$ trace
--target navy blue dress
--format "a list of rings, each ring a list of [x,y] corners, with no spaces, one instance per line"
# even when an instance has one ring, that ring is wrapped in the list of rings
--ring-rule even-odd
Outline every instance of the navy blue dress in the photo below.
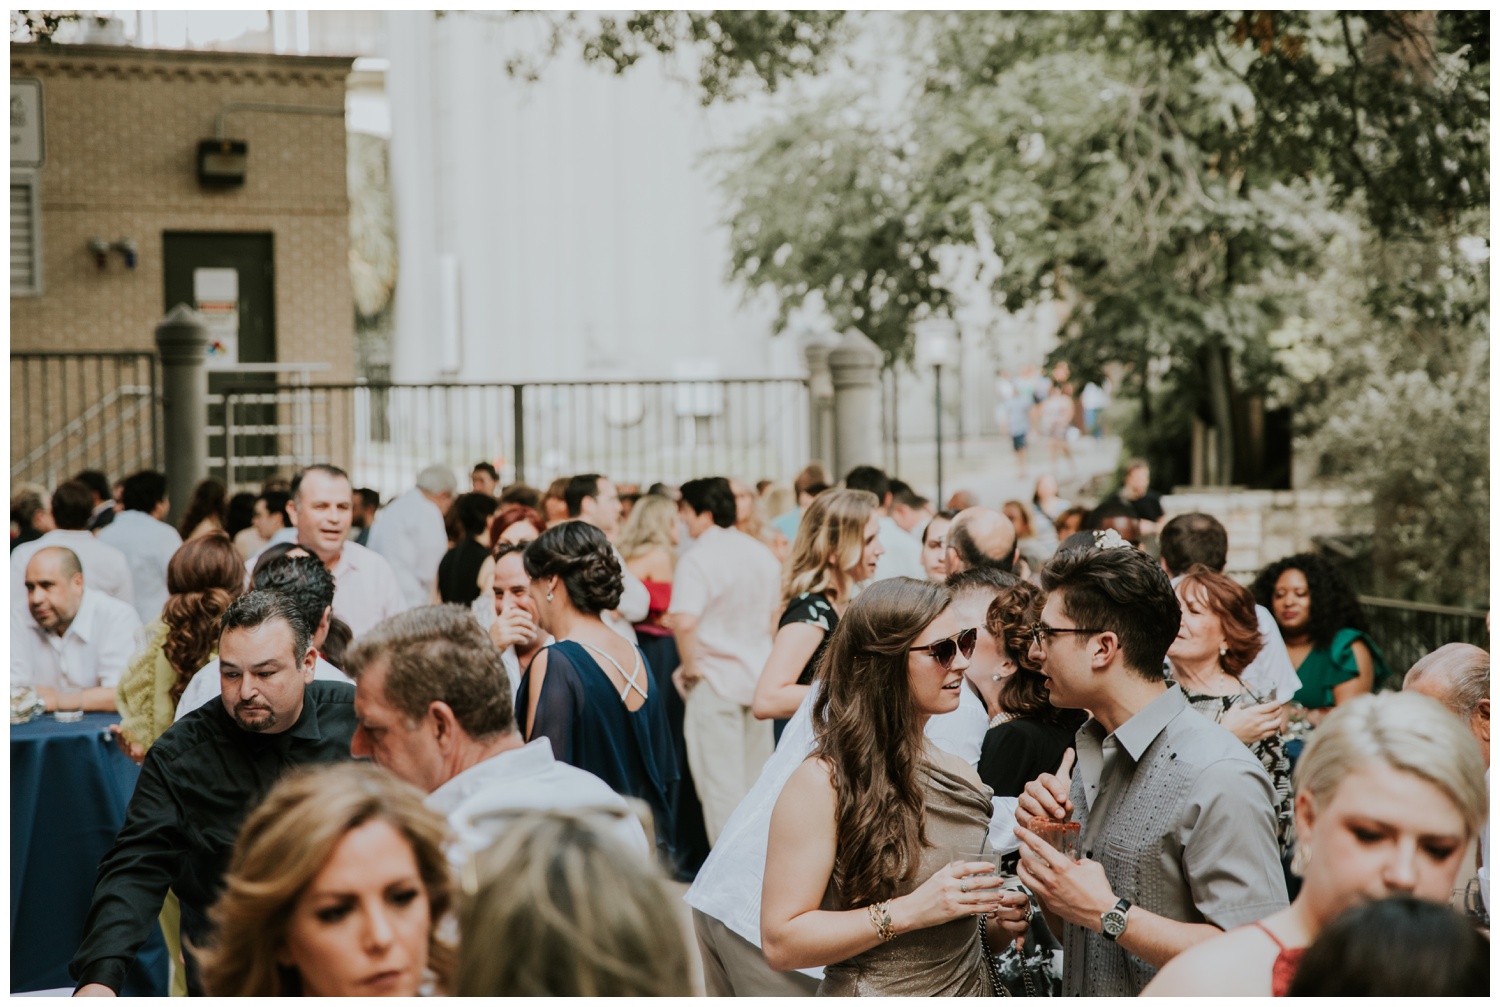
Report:
[[[546,648],[546,672],[528,741],[545,736],[550,740],[555,758],[598,776],[618,793],[644,800],[652,810],[658,847],[664,855],[669,855],[673,821],[670,793],[679,776],[661,688],[642,654],[642,670],[636,679],[649,687],[648,696],[639,710],[628,710],[616,686],[587,649],[574,641],[560,641]],[[529,667],[522,678],[517,698],[517,721],[524,728],[530,711]]]

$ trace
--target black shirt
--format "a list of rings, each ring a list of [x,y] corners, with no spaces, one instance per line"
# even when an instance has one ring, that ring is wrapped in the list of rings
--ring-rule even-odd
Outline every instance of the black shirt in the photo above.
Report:
[[[1028,783],[1045,773],[1055,773],[1067,749],[1074,746],[1076,733],[1088,717],[1083,711],[1067,711],[1060,723],[1029,717],[1022,717],[1006,721],[988,730],[983,740],[977,771],[982,781],[989,786],[997,797],[1019,797]]]
[[[212,701],[171,726],[148,750],[119,836],[100,866],[82,943],[69,967],[79,986],[98,982],[119,992],[131,962],[155,925],[169,886],[180,897],[183,942],[203,947],[210,933],[206,914],[219,893],[238,831],[249,813],[283,773],[294,766],[349,760],[355,722],[351,684],[317,680],[307,686],[302,714],[288,731],[267,735],[242,730],[220,702]],[[189,992],[197,996],[196,967],[189,957]]]

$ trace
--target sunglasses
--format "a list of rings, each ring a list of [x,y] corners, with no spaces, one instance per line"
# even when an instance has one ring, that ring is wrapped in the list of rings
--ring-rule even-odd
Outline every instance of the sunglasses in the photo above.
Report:
[[[943,670],[950,670],[956,655],[961,653],[966,660],[972,656],[977,642],[977,628],[967,628],[951,637],[940,640],[926,646],[910,648],[911,652],[930,654]]]

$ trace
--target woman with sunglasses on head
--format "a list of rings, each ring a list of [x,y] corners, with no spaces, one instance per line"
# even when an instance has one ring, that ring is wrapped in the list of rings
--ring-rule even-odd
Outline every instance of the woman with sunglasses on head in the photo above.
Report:
[[[1313,735],[1294,770],[1296,841],[1293,870],[1305,879],[1290,907],[1196,945],[1166,963],[1142,995],[1179,996],[1288,996],[1305,952],[1342,912],[1365,902],[1405,894],[1436,903],[1447,903],[1470,843],[1488,817],[1484,759],[1469,728],[1440,704],[1422,695],[1402,692],[1359,697],[1339,706]]]
[[[981,950],[980,925],[995,948],[1022,931],[1029,907],[1023,893],[1003,890],[993,864],[956,858],[955,851],[985,845],[991,816],[990,795],[968,764],[929,743],[922,732],[929,718],[957,709],[976,632],[959,630],[946,587],[903,577],[872,584],[851,603],[830,640],[812,712],[815,747],[784,786],[772,815],[761,904],[761,939],[766,961],[777,971],[827,965],[819,995],[993,995]]]

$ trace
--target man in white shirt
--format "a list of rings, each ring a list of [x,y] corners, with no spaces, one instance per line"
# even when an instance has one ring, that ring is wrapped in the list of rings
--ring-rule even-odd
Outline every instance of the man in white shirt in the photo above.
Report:
[[[419,607],[388,620],[358,642],[349,654],[348,668],[356,683],[355,710],[358,724],[350,748],[356,758],[368,758],[425,793],[428,807],[447,818],[459,844],[452,857],[458,862],[489,845],[507,824],[507,812],[532,809],[597,809],[621,843],[648,857],[652,846],[626,800],[595,775],[554,759],[548,738],[522,741],[515,719],[511,687],[496,650],[466,608],[450,605]]]
[[[909,535],[919,540],[923,529],[932,518],[935,512],[931,502],[914,491],[910,485],[898,479],[890,479],[891,498],[890,516],[894,523]]]
[[[1222,573],[1227,563],[1228,537],[1224,525],[1211,515],[1196,512],[1176,516],[1164,524],[1159,534],[1161,564],[1174,585],[1196,563]],[[1293,666],[1275,619],[1265,607],[1256,604],[1255,609],[1262,646],[1260,651],[1240,675],[1241,681],[1254,693],[1268,700],[1267,706],[1284,704],[1301,688],[1300,678]]]
[[[82,710],[115,711],[115,690],[134,647],[134,636],[141,623],[132,606],[85,587],[85,578],[77,556],[65,547],[45,547],[31,557],[23,574],[25,616],[11,618],[11,683],[33,685],[48,711],[57,711],[61,692],[82,692]]]
[[[98,540],[119,550],[125,557],[131,578],[135,608],[143,624],[157,619],[168,597],[167,565],[182,543],[178,530],[164,521],[169,509],[166,477],[158,472],[144,470],[125,478],[122,491],[122,511],[106,526],[97,533]]]
[[[431,599],[439,565],[448,548],[445,515],[454,498],[458,484],[450,467],[434,464],[421,471],[414,487],[386,505],[377,524],[372,527],[368,539],[368,548],[384,556],[394,569],[407,607],[425,605]]]
[[[622,508],[616,487],[610,480],[596,473],[572,476],[563,492],[569,518],[582,520],[600,529],[613,542],[616,537]],[[604,623],[634,644],[636,637],[632,624],[644,621],[649,613],[649,594],[644,584],[627,569],[623,558],[616,548],[615,553],[623,574],[623,592],[617,609],[603,614]]]
[[[770,722],[756,719],[751,708],[759,675],[771,650],[775,623],[780,607],[780,566],[766,545],[734,528],[736,513],[734,494],[727,478],[692,479],[682,485],[679,512],[694,543],[677,565],[666,623],[673,630],[682,664],[672,677],[685,698],[684,733],[689,764],[702,806],[708,840],[713,843],[744,794],[750,789],[774,746]]]
[[[98,591],[131,605],[135,602],[128,563],[119,550],[98,539],[85,528],[93,509],[93,495],[83,483],[71,481],[59,485],[52,495],[52,512],[55,528],[34,541],[18,546],[11,554],[12,615],[25,616],[26,606],[23,584],[26,565],[39,549],[51,546],[60,546],[71,550],[79,560],[91,591]]]
[[[871,492],[879,502],[880,525],[879,540],[886,551],[877,562],[874,579],[879,580],[897,576],[925,579],[926,574],[921,562],[921,544],[914,535],[907,532],[891,517],[890,512],[893,497],[890,480],[884,472],[872,466],[857,466],[845,476],[845,487],[851,489],[861,489]]]
[[[299,547],[258,565],[251,588],[255,590],[268,590],[289,596],[307,625],[315,627],[310,640],[310,646],[315,656],[315,679],[351,682],[344,673],[324,659],[321,652],[329,632],[335,588],[333,576],[320,561],[305,550]],[[194,674],[179,699],[174,722],[222,695],[219,661],[216,656]]]
[[[398,585],[396,574],[389,562],[378,553],[346,539],[352,518],[353,487],[346,473],[332,465],[314,465],[302,470],[292,482],[292,502],[288,510],[296,530],[298,544],[320,559],[333,575],[337,586],[332,613],[348,625],[356,640],[380,621],[409,607]]]

